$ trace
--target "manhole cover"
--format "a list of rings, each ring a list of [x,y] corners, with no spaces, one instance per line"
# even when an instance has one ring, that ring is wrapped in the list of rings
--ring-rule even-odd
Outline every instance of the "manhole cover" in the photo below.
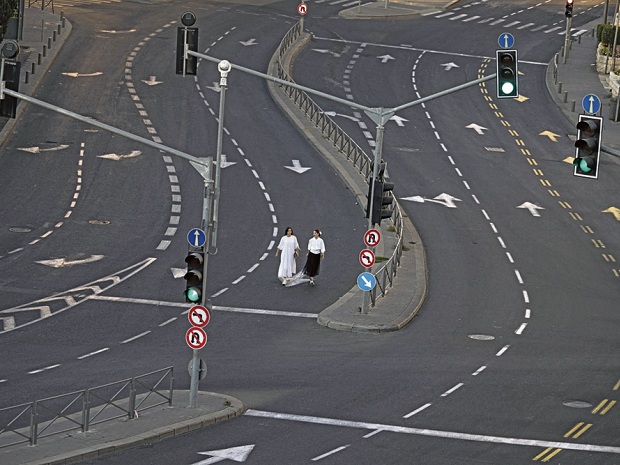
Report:
[[[495,339],[495,337],[490,335],[475,334],[473,335],[469,335],[468,337],[475,340],[489,341]]]
[[[10,230],[8,231],[19,233],[28,233],[32,231],[32,229],[31,228],[19,227],[12,227],[8,229]]]
[[[110,224],[110,221],[106,220],[90,220],[89,222],[90,224],[99,225],[106,225]]]
[[[593,407],[591,403],[584,401],[575,400],[571,401],[567,401],[563,402],[563,405],[568,407],[575,408],[588,408]]]

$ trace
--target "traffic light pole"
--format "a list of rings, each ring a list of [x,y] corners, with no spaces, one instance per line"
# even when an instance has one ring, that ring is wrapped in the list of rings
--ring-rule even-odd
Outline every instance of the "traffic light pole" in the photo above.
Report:
[[[563,63],[566,64],[569,55],[570,43],[570,34],[572,23],[572,16],[566,18],[566,22],[565,43],[564,48]]]
[[[390,111],[385,112],[383,108],[379,108],[378,113],[374,112],[365,112],[377,125],[376,132],[376,142],[374,156],[372,180],[371,181],[371,194],[369,200],[369,211],[368,226],[367,230],[371,230],[374,226],[373,221],[373,213],[376,183],[374,182],[377,178],[382,160],[382,149],[384,137],[385,124],[395,113]],[[363,291],[362,297],[361,314],[368,314],[370,299],[370,291]],[[365,271],[372,272],[372,266]],[[374,254],[375,249],[373,246],[372,250]]]

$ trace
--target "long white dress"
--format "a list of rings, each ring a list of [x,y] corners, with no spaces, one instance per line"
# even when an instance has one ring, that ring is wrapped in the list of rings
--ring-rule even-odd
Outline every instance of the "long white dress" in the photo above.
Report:
[[[294,254],[297,249],[299,249],[299,245],[297,239],[294,235],[289,236],[283,236],[277,248],[280,250],[280,256],[281,258],[278,273],[278,277],[282,282],[286,278],[291,278],[296,272],[296,263]]]

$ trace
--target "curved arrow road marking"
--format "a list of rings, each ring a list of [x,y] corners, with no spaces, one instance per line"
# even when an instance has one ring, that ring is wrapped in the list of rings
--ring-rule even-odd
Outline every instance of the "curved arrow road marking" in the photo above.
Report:
[[[113,153],[98,156],[96,157],[118,161],[122,159],[130,158],[139,156],[142,152],[138,150],[134,150],[129,153],[124,155],[121,155]]]
[[[63,145],[65,144],[54,147],[45,148],[41,148],[38,146],[29,147],[23,148],[19,148],[16,150],[24,151],[32,153],[38,153],[50,151],[54,151],[61,150],[65,149],[69,147],[69,145]]]
[[[601,211],[603,212],[612,213],[616,219],[616,220],[620,221],[620,209],[616,207],[609,207],[608,209]]]
[[[97,72],[93,73],[83,74],[75,72],[71,72],[69,73],[65,72],[61,74],[74,78],[81,77],[91,77],[98,76],[104,74],[101,72]]]

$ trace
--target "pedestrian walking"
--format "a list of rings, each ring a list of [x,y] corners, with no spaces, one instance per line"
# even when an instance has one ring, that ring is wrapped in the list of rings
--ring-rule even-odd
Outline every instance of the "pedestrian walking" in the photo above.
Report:
[[[321,233],[319,229],[314,229],[312,237],[309,239],[306,263],[303,269],[303,274],[308,276],[310,279],[310,284],[314,286],[315,284],[314,277],[319,274],[321,260],[324,258],[325,250],[325,245],[323,240],[321,237]]]
[[[298,257],[300,248],[297,239],[294,235],[293,229],[290,227],[285,228],[285,234],[281,239],[276,251],[276,257],[281,256],[278,272],[278,278],[282,280],[282,284],[286,285],[296,272],[296,258]]]

